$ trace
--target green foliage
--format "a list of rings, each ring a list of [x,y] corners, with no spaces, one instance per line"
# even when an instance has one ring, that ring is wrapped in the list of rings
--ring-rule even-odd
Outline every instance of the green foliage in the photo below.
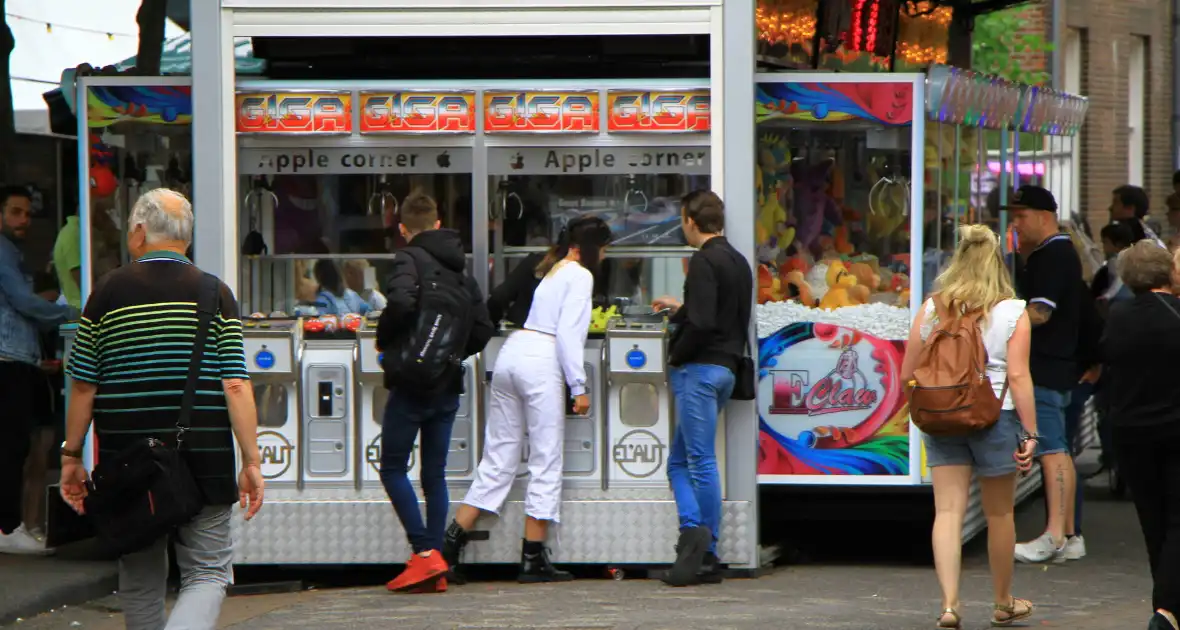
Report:
[[[1044,83],[1050,79],[1049,73],[1038,70],[1027,70],[1022,67],[1023,57],[1047,53],[1053,50],[1054,44],[1041,35],[1020,32],[1027,21],[1022,15],[1025,7],[1019,6],[976,17],[972,39],[972,69],[1022,83],[1035,85]]]

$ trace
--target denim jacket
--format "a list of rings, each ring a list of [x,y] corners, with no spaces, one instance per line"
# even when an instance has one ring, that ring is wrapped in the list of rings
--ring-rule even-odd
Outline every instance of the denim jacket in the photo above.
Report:
[[[15,244],[4,235],[0,235],[0,360],[17,361],[37,365],[42,358],[40,335],[42,331],[52,330],[66,322],[75,311],[71,307],[59,305],[44,299],[33,292],[33,278],[22,269],[23,256]]]

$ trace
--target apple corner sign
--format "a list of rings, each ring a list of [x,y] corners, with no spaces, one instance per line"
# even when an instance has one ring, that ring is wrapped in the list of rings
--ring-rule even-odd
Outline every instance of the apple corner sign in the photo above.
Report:
[[[357,174],[406,173],[415,174],[470,173],[472,169],[472,149],[459,147],[455,148],[348,147],[282,149],[266,148],[244,148],[239,151],[238,162],[239,171],[244,175]]]

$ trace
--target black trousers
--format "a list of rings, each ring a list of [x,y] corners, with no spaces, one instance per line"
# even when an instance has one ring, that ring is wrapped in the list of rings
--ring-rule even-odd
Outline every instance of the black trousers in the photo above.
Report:
[[[1153,609],[1163,609],[1180,613],[1180,426],[1167,426],[1130,429],[1116,426],[1113,436],[1119,470],[1126,480],[1136,509],[1148,552],[1153,581]]]
[[[0,437],[0,532],[10,533],[22,523],[23,470],[30,448],[31,435],[36,422],[35,398],[41,390],[40,384],[45,378],[38,367],[20,362],[0,361]]]

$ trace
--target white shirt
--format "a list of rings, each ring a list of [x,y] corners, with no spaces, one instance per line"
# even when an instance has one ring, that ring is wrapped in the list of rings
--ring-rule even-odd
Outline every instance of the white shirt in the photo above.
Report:
[[[572,395],[577,396],[586,394],[586,377],[584,365],[584,351],[589,329],[592,308],[593,274],[576,262],[559,261],[542,280],[534,292],[533,299],[524,329],[556,336],[558,359]]]
[[[1010,299],[997,303],[983,322],[983,341],[987,356],[987,372],[996,396],[999,396],[1007,379],[1007,350],[1008,342],[1018,322],[1026,307],[1026,301],[1017,299]],[[932,332],[937,320],[937,316],[932,299],[928,299],[924,304],[923,324],[920,333],[924,342]],[[1002,402],[1002,409],[1007,410],[1015,409],[1010,388]]]

